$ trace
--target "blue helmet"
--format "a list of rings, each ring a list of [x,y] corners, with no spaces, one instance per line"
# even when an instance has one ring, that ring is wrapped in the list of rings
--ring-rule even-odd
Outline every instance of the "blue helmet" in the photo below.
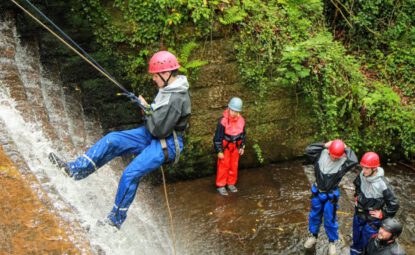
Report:
[[[231,110],[238,112],[241,112],[242,110],[243,103],[241,99],[238,97],[234,97],[232,98],[231,99],[229,103],[228,106]]]

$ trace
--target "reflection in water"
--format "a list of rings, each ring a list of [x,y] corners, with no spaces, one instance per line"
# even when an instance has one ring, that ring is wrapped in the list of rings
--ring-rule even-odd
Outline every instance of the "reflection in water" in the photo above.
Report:
[[[297,162],[290,162],[285,164],[259,169],[245,170],[241,171],[238,185],[239,193],[232,193],[226,197],[218,195],[214,186],[214,177],[172,184],[168,186],[178,242],[178,249],[183,254],[296,254],[302,246],[302,241],[305,237],[307,226],[307,217],[309,202],[309,184],[301,164]],[[164,210],[164,204],[160,201],[160,210]],[[158,190],[161,198],[162,186]]]

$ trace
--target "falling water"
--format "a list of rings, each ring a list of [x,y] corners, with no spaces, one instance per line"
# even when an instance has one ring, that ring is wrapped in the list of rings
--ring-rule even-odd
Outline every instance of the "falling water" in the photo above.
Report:
[[[105,166],[85,180],[75,181],[67,177],[54,167],[48,160],[48,153],[53,151],[58,153],[67,159],[72,159],[102,135],[102,131],[96,120],[84,115],[78,96],[67,89],[59,78],[56,68],[42,66],[36,41],[24,42],[20,39],[12,18],[0,22],[0,131],[10,142],[5,149],[13,161],[22,161],[27,167],[27,171],[36,177],[38,193],[45,192],[53,205],[53,210],[70,225],[73,232],[72,241],[77,244],[79,239],[87,238],[94,252],[102,254],[172,254],[172,245],[165,216],[157,216],[147,201],[152,200],[151,195],[146,191],[146,184],[141,185],[136,199],[129,211],[129,216],[122,229],[118,231],[107,225],[100,224],[112,207],[122,166],[120,161]]]

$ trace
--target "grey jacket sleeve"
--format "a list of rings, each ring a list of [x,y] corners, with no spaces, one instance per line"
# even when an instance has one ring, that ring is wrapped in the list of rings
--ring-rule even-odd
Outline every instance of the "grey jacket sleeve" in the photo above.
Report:
[[[351,148],[347,148],[346,147],[345,152],[347,159],[343,166],[343,168],[345,171],[346,172],[350,170],[358,164],[358,160],[356,155],[353,150],[349,149]]]
[[[168,104],[161,107],[151,112],[151,114],[146,118],[145,125],[148,131],[154,136],[160,139],[168,137],[173,132],[174,128],[181,116],[181,111],[182,107],[181,106],[182,102],[176,93],[173,93],[170,99]]]

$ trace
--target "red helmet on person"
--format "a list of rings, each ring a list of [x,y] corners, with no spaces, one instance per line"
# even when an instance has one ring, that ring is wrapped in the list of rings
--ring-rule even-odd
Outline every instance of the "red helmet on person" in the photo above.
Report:
[[[380,166],[380,159],[377,153],[373,152],[366,152],[362,157],[360,163],[361,166],[364,167],[371,168],[375,168]]]
[[[345,149],[345,145],[343,141],[338,139],[334,140],[333,140],[329,147],[329,151],[330,155],[334,157],[335,158],[340,158],[343,156]]]
[[[180,66],[176,57],[171,53],[167,51],[159,51],[152,56],[149,62],[149,73],[153,74],[158,73],[175,70],[179,68]]]

